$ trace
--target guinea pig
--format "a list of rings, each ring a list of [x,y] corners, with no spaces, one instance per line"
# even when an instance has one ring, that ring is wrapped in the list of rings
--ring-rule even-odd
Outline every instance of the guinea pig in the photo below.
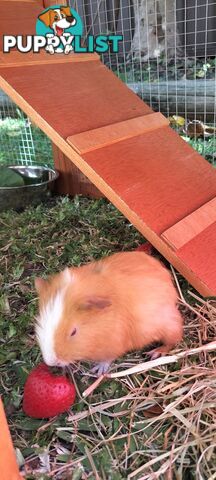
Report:
[[[36,325],[36,334],[42,353],[44,361],[51,366],[66,366],[72,362],[82,360],[98,362],[95,371],[101,374],[106,372],[111,362],[129,351],[142,349],[155,342],[159,342],[163,345],[151,351],[151,358],[155,358],[168,352],[178,342],[182,339],[183,324],[181,315],[177,308],[177,293],[172,281],[170,273],[159,261],[143,252],[134,251],[114,254],[103,259],[77,268],[67,268],[63,271],[46,279],[36,278],[35,286],[39,296],[39,314]]]

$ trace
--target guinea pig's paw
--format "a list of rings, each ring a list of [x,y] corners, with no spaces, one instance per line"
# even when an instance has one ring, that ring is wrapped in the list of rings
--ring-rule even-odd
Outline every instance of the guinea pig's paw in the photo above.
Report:
[[[169,351],[171,347],[167,345],[162,345],[146,353],[150,358],[152,360],[154,360],[162,356],[166,355]]]
[[[112,361],[103,361],[105,362],[100,362],[94,366],[91,370],[91,372],[98,375],[99,376],[106,374],[110,366],[111,362]]]

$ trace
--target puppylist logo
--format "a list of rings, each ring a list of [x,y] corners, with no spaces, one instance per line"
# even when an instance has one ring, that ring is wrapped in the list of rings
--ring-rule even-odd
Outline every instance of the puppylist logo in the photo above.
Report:
[[[83,27],[81,18],[77,12],[69,6],[61,5],[54,5],[44,10],[38,17],[36,23],[36,35],[4,35],[3,40],[3,53],[9,53],[14,48],[23,53],[31,52],[38,53],[42,48],[51,55],[58,53],[67,55],[72,52],[79,53],[90,53],[97,52],[98,54],[105,53],[109,50],[113,53],[118,53],[119,49],[119,42],[123,39],[122,35],[97,35],[99,36],[88,35],[84,46],[82,42]]]

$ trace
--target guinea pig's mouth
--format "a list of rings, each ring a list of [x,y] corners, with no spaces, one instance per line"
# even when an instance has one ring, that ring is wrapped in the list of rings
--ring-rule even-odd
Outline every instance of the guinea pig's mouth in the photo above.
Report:
[[[69,365],[69,362],[68,362],[61,360],[57,360],[55,364],[56,367],[65,367]]]
[[[47,366],[54,367],[67,367],[69,364],[69,362],[63,361],[64,360],[54,359],[47,359],[46,356],[43,356],[43,359]]]

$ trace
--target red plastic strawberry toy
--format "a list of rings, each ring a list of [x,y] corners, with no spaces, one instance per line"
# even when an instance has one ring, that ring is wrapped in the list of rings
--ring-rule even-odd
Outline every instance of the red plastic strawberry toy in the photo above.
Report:
[[[68,410],[74,402],[76,394],[75,387],[65,376],[61,375],[62,376],[53,375],[46,364],[41,363],[31,371],[28,377],[24,387],[23,410],[29,416],[36,418],[46,418],[55,416]]]
[[[153,250],[153,246],[149,242],[145,242],[145,243],[138,246],[135,250],[137,251],[141,251],[146,253],[147,254],[151,255]]]

